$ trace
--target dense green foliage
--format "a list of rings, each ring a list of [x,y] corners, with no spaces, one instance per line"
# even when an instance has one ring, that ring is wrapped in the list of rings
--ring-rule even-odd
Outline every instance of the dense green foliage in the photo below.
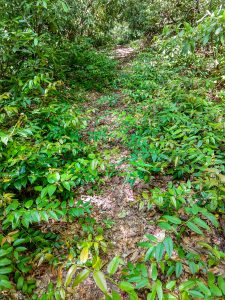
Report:
[[[107,299],[120,299],[125,295],[131,299],[223,299],[225,295],[225,275],[222,267],[225,259],[223,217],[225,210],[224,106],[225,102],[224,73],[225,12],[222,1],[185,1],[81,0],[77,1],[67,0],[6,1],[0,0],[0,192],[0,292],[7,300],[20,294],[23,299],[66,299],[88,276],[92,276],[95,282]],[[138,245],[141,255],[138,262],[126,263],[121,259],[123,252],[106,264],[102,257],[107,248],[104,231],[111,228],[114,222],[97,223],[91,213],[91,203],[80,201],[79,188],[89,194],[98,189],[107,177],[123,174],[132,187],[138,179],[149,186],[140,196],[138,204],[140,214],[145,210],[156,213],[157,218],[153,221],[164,234],[161,240],[149,232]],[[107,143],[107,132],[101,132],[98,136],[90,130],[88,104],[94,90],[108,95],[97,99],[115,108],[121,96],[126,104],[126,110],[118,113],[119,130],[114,132],[121,144],[131,154],[125,159],[131,168],[121,173],[110,165],[102,150],[101,144]],[[128,65],[119,70],[116,61],[107,54],[114,42],[127,42],[137,37],[151,40],[151,44]],[[58,274],[58,279],[47,287],[48,293],[36,291],[37,270],[52,265]],[[59,227],[75,223],[78,229],[75,235],[63,233]],[[158,178],[162,178],[163,187],[151,185]],[[106,286],[109,280],[114,287],[113,291]],[[120,91],[115,98],[115,90]]]
[[[218,221],[225,211],[224,202],[225,193],[224,184],[225,177],[224,172],[224,92],[220,85],[224,68],[222,63],[220,68],[213,64],[214,60],[213,56],[205,57],[204,53],[192,54],[188,57],[184,57],[182,52],[183,42],[180,43],[180,49],[169,47],[171,41],[167,40],[165,49],[160,37],[155,43],[151,50],[139,56],[133,64],[131,72],[122,74],[121,82],[124,92],[130,100],[130,114],[122,115],[123,141],[131,150],[130,162],[135,167],[129,178],[132,183],[137,177],[142,178],[147,182],[154,182],[155,177],[167,175],[170,179],[168,186],[162,189],[157,187],[151,190],[151,195],[143,193],[140,205],[141,212],[145,206],[151,211],[157,210],[158,214],[157,223],[160,229],[167,231],[165,237],[160,241],[153,235],[146,234],[148,241],[140,243],[140,246],[147,249],[143,263],[135,265],[129,263],[126,278],[128,282],[136,284],[136,289],[146,288],[150,290],[149,299],[154,299],[158,294],[158,299],[176,299],[176,287],[178,287],[181,299],[214,299],[223,295],[225,280],[220,275],[225,276],[221,269],[215,277],[214,272],[224,260],[225,256],[224,249],[215,246],[214,242],[208,242],[207,238],[197,238],[194,234],[212,236],[217,232],[224,232],[222,225]],[[217,59],[223,63],[223,55],[219,55]],[[148,272],[151,267],[151,281]],[[170,296],[162,295],[170,291]],[[181,54],[177,56],[178,50]]]

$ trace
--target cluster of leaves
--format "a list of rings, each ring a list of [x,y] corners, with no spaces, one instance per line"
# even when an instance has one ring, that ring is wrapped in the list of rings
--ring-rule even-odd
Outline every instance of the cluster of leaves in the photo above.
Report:
[[[147,299],[210,299],[223,298],[225,294],[225,284],[223,268],[225,256],[223,244],[219,242],[220,235],[224,235],[223,223],[217,222],[225,212],[224,202],[225,192],[224,185],[225,179],[224,158],[224,115],[223,54],[217,54],[219,69],[213,56],[208,56],[207,51],[185,56],[186,52],[181,51],[184,45],[181,33],[179,42],[172,46],[160,36],[149,50],[142,54],[135,60],[129,73],[122,74],[119,83],[124,90],[125,98],[132,107],[129,114],[121,114],[122,130],[121,138],[131,151],[130,162],[134,169],[130,174],[130,183],[134,182],[137,177],[141,178],[148,182],[155,182],[170,181],[162,188],[156,187],[148,192],[143,192],[143,198],[140,204],[140,210],[146,205],[149,210],[157,211],[157,225],[163,236],[161,238],[148,234],[144,242],[138,245],[147,249],[142,262],[137,264],[129,263],[124,272],[124,278],[135,291],[145,294]],[[218,18],[220,23],[223,17],[223,11]],[[223,29],[220,33],[225,34]]]
[[[162,15],[152,2],[153,11],[149,11],[145,1],[141,1],[140,23],[130,18],[129,9],[135,11],[140,8],[130,0],[127,7],[123,1],[72,1],[66,0],[8,1],[0,0],[1,9],[0,34],[0,163],[0,220],[1,226],[0,245],[0,291],[20,289],[24,294],[33,294],[35,282],[31,275],[35,267],[47,262],[69,269],[64,282],[61,271],[55,290],[49,287],[49,295],[45,295],[40,299],[65,299],[66,292],[73,293],[78,284],[92,274],[96,283],[108,299],[122,299],[117,290],[125,291],[131,299],[139,299],[135,290],[143,289],[148,292],[147,299],[175,298],[179,290],[182,299],[199,298],[211,299],[224,296],[224,279],[219,274],[213,275],[215,267],[222,263],[224,254],[219,247],[205,242],[199,244],[207,253],[204,260],[200,254],[185,248],[182,243],[188,233],[199,235],[208,234],[211,226],[214,232],[222,233],[217,217],[224,212],[224,121],[223,58],[218,56],[222,69],[214,68],[214,59],[194,54],[187,58],[178,54],[192,51],[200,40],[204,45],[215,40],[217,49],[224,41],[224,11],[204,17],[200,25],[194,29],[187,24],[177,38],[168,41],[156,42],[153,49],[136,60],[130,72],[120,78],[120,84],[131,104],[131,114],[123,116],[122,137],[132,153],[130,160],[134,170],[130,175],[131,183],[139,176],[148,182],[156,175],[167,175],[174,179],[183,180],[183,184],[170,183],[167,190],[157,188],[151,191],[151,198],[146,197],[148,209],[156,209],[160,214],[157,225],[168,234],[160,242],[153,236],[147,235],[148,241],[139,244],[147,250],[143,263],[135,265],[129,264],[124,273],[124,279],[118,283],[113,281],[112,276],[123,263],[119,257],[115,257],[109,264],[107,269],[108,275],[104,275],[100,252],[105,250],[106,244],[102,235],[77,238],[66,242],[70,252],[69,261],[63,262],[65,247],[61,236],[52,232],[45,234],[42,225],[59,221],[76,222],[80,224],[83,231],[94,233],[89,204],[74,199],[75,188],[88,183],[98,184],[105,167],[104,163],[94,144],[87,144],[81,133],[87,125],[80,108],[85,97],[82,88],[99,89],[109,85],[114,77],[115,63],[101,52],[96,52],[89,42],[80,41],[80,35],[90,38],[97,44],[102,43],[118,16],[128,21],[134,33],[145,25],[144,33],[156,23],[152,15]],[[107,287],[107,279],[117,286],[111,294]],[[170,4],[169,0],[162,8],[165,14]],[[157,28],[161,28],[165,25],[160,18]],[[187,280],[181,284],[183,274],[188,274]],[[171,20],[176,9],[166,19]],[[150,265],[151,271],[150,279],[147,270]],[[195,6],[194,13],[202,7]],[[122,14],[121,7],[127,8]],[[136,23],[138,28],[132,27]]]
[[[168,50],[172,47],[179,49],[184,54],[191,54],[197,50],[202,49],[205,51],[211,52],[215,58],[222,50],[225,40],[224,32],[225,30],[225,10],[220,8],[221,9],[211,12],[207,11],[207,12],[202,18],[198,20],[197,24],[193,25],[189,23],[185,22],[182,26],[182,31],[177,25],[175,28],[177,35],[173,34],[171,39],[166,41],[171,45],[167,45]],[[167,36],[171,35],[172,32],[174,33],[174,27],[173,31],[169,26],[164,28],[164,34]]]
[[[126,7],[121,10],[121,17],[119,18],[120,22],[117,26],[122,26],[122,34],[117,31],[120,37],[122,36],[126,40],[143,36],[150,38],[153,38],[155,34],[161,33],[165,26],[176,26],[185,22],[187,22],[192,25],[196,25],[199,19],[204,18],[204,15],[217,9],[223,6],[223,0],[217,0],[208,1],[202,0],[186,0],[182,1],[176,0],[160,0],[156,1],[152,0],[143,0],[139,1],[131,0],[126,1]],[[121,24],[122,19],[124,22]]]
[[[109,84],[114,75],[115,65],[114,61],[102,53],[96,51],[89,42],[79,41],[79,37],[75,35],[71,36],[68,27],[64,27],[70,15],[70,7],[67,1],[15,1],[9,3],[1,0],[0,43],[0,163],[1,178],[0,183],[0,221],[1,225],[0,256],[0,291],[19,289],[25,294],[32,294],[36,284],[32,276],[33,270],[43,262],[56,263],[60,258],[56,253],[56,249],[60,248],[64,242],[60,236],[50,233],[44,234],[41,227],[45,224],[57,222],[79,222],[83,231],[93,231],[93,221],[90,217],[86,223],[86,218],[90,211],[90,205],[74,198],[75,189],[81,185],[98,183],[105,166],[101,157],[94,144],[88,145],[84,140],[82,132],[87,126],[87,120],[81,115],[81,104],[85,99],[85,88],[100,89]],[[78,244],[75,240],[71,247],[76,249]],[[34,229],[40,226],[40,230]]]

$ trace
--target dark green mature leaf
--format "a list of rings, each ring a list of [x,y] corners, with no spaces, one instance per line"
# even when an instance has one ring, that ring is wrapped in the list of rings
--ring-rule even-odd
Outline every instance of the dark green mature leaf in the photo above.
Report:
[[[118,268],[121,261],[120,257],[119,256],[115,256],[117,257],[114,257],[108,265],[107,270],[107,272],[111,275],[115,274]]]
[[[100,271],[96,271],[93,273],[93,277],[95,281],[95,282],[100,289],[101,289],[103,293],[107,294],[107,292],[108,290],[106,281],[104,273]]]
[[[82,272],[78,274],[73,283],[72,286],[75,287],[85,280],[89,275],[90,274],[90,270],[86,269],[85,269],[81,271]]]

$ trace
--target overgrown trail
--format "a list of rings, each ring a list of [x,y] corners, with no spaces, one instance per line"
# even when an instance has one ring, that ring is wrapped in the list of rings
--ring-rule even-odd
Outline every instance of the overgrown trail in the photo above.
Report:
[[[136,244],[142,240],[145,233],[153,233],[160,238],[164,233],[155,227],[150,212],[139,211],[139,204],[138,199],[147,186],[139,180],[133,188],[127,180],[127,176],[132,169],[132,165],[129,164],[130,153],[121,141],[121,120],[126,116],[129,104],[122,90],[115,90],[105,94],[94,93],[90,95],[89,99],[84,107],[89,123],[84,137],[91,142],[98,142],[98,148],[101,154],[111,167],[112,175],[105,179],[100,192],[90,196],[81,192],[81,200],[90,202],[93,206],[94,216],[98,222],[109,224],[110,229],[104,234],[106,239],[110,244],[104,259],[108,261],[116,255],[120,255],[126,263],[128,259],[132,262],[137,261],[140,254]],[[78,287],[77,294],[74,299],[78,299],[95,300],[104,299],[103,295],[92,279],[93,278],[89,278]],[[135,49],[128,47],[117,47],[114,53],[115,58],[119,60],[119,67],[121,71],[126,73],[127,64],[131,61],[135,54]]]

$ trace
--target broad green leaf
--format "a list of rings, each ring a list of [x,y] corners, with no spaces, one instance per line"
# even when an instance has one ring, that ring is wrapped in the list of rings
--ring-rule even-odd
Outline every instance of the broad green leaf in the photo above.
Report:
[[[152,263],[151,266],[151,276],[154,281],[157,279],[158,273],[157,267],[156,263]]]
[[[57,185],[48,185],[47,187],[47,191],[50,197],[51,196],[55,193],[57,187],[55,186]]]
[[[108,265],[107,270],[107,272],[111,275],[115,274],[119,266],[121,260],[119,256],[115,256],[117,257],[114,257]]]
[[[139,298],[136,292],[134,290],[129,292],[128,293],[129,299],[132,300],[139,300]]]
[[[219,223],[214,215],[206,210],[202,210],[201,212],[207,219],[211,221],[212,224],[216,227],[220,226],[219,225]]]
[[[47,195],[48,191],[48,188],[46,187],[42,189],[41,194],[41,198],[43,198]]]
[[[196,225],[192,222],[190,221],[189,220],[186,224],[191,230],[199,234],[203,234],[202,230]]]
[[[145,235],[150,241],[157,242],[157,238],[153,235],[151,234],[147,234]]]
[[[167,219],[169,221],[174,224],[180,225],[181,224],[181,220],[177,217],[176,216],[164,215],[163,218]]]
[[[134,290],[134,288],[132,284],[128,282],[124,281],[123,281],[119,283],[119,288],[124,291],[127,292]]]
[[[76,271],[77,267],[76,265],[72,265],[69,269],[66,276],[65,282],[65,286],[68,287],[72,280],[72,278]]]
[[[0,259],[0,267],[2,267],[10,264],[13,262],[9,259],[7,258],[4,258]]]
[[[197,283],[198,285],[199,290],[205,294],[207,296],[211,296],[211,292],[209,288],[201,281]]]
[[[11,289],[12,287],[12,285],[10,281],[5,279],[0,279],[0,288],[7,289]]]
[[[18,252],[22,252],[27,250],[27,248],[22,246],[18,247],[17,246],[15,250]]]
[[[24,278],[21,276],[20,276],[17,281],[17,288],[18,290],[22,289],[24,282]]]
[[[163,242],[165,246],[166,252],[168,253],[169,257],[171,257],[173,252],[173,242],[171,238],[172,237],[166,237]]]
[[[147,251],[145,255],[145,259],[143,260],[147,261],[151,258],[152,258],[155,252],[155,247],[153,246],[151,247],[147,250]]]
[[[31,207],[33,204],[33,200],[28,200],[30,201],[27,201],[24,205],[27,209]]]
[[[142,278],[142,279],[137,282],[139,283],[137,283],[135,288],[138,289],[140,289],[145,288],[150,286],[149,283],[149,282],[148,278]]]
[[[159,280],[157,280],[156,285],[156,292],[159,300],[162,300],[163,299],[163,295],[162,282]]]
[[[181,284],[180,283],[179,290],[182,291],[186,291],[190,289],[195,286],[195,281],[191,280],[187,280],[189,281],[186,281]]]
[[[182,263],[181,262],[177,262],[176,265],[175,269],[176,277],[179,278],[182,273],[182,268],[183,270]]]
[[[47,181],[51,184],[53,184],[59,181],[60,179],[60,174],[58,172],[54,172],[56,173],[50,174],[47,176]]]
[[[221,277],[223,276],[219,276],[218,279],[218,285],[221,290],[223,294],[224,296],[225,294],[225,280]]]
[[[172,230],[173,228],[173,226],[166,222],[159,222],[158,224],[159,228],[163,229],[164,230]]]
[[[156,298],[156,288],[152,290],[152,292],[147,295],[147,300],[155,300]]]
[[[55,212],[50,210],[51,211],[48,211],[49,216],[53,219],[58,221],[59,219]]]
[[[176,281],[174,280],[171,281],[166,284],[166,289],[171,289],[176,285]]]
[[[10,267],[1,267],[0,270],[0,275],[4,274],[8,274],[12,272],[13,270],[13,268],[9,266]]]
[[[62,7],[65,13],[66,11],[66,14],[69,10],[69,8],[66,2],[62,1],[61,0]]]
[[[195,274],[198,270],[199,269],[197,263],[196,265],[193,261],[189,261],[191,262],[188,262],[189,267],[192,274]]]
[[[62,183],[63,187],[69,191],[70,191],[71,188],[69,182],[65,181],[63,182]]]
[[[221,291],[215,284],[211,283],[210,285],[209,283],[209,287],[212,294],[213,295],[217,297],[221,297],[222,296],[222,292]]]
[[[213,284],[211,283],[215,283],[215,276],[212,272],[208,272],[208,285]]]
[[[96,159],[95,159],[91,161],[91,169],[94,170],[96,169],[98,164],[98,160]]]
[[[199,226],[205,229],[210,231],[210,229],[206,222],[201,219],[197,217],[196,216],[193,220],[194,223]]]
[[[102,261],[100,257],[99,256],[95,256],[92,261],[92,268],[95,270],[100,270],[102,266]]]
[[[159,243],[155,248],[155,257],[158,263],[161,259],[162,259],[164,251],[164,245],[163,243]]]
[[[95,282],[100,289],[101,289],[104,294],[107,294],[107,285],[104,273],[100,271],[96,271],[93,273],[93,277],[95,281]]]
[[[90,274],[90,270],[86,269],[82,270],[84,271],[80,271],[82,272],[78,274],[73,283],[72,287],[75,287],[85,280],[89,275]]]
[[[203,294],[200,292],[196,290],[189,290],[189,294],[195,298],[205,299],[203,298],[205,298]]]
[[[112,294],[112,300],[122,300],[121,296],[115,291],[113,289]]]

